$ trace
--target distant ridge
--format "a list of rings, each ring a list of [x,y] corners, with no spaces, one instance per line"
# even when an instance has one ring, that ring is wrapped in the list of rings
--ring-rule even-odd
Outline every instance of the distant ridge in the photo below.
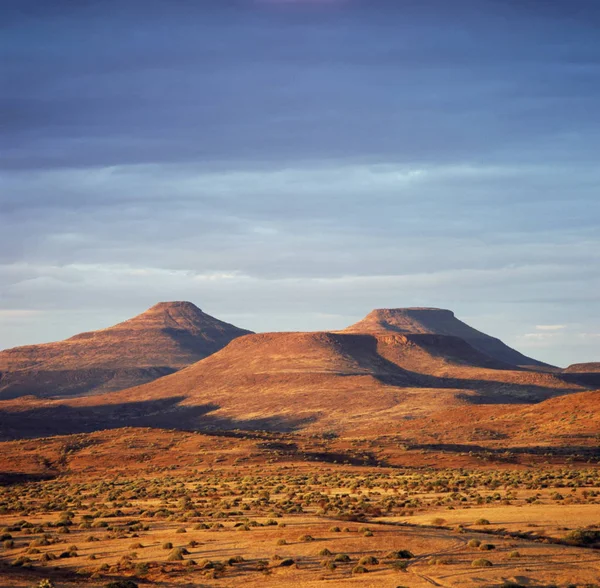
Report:
[[[139,315],[109,328],[79,334],[60,342],[19,347],[0,352],[0,399],[32,394],[45,397],[79,395],[118,390],[148,382],[177,370],[206,357],[226,346],[231,340],[251,332],[219,320],[207,314],[189,301],[160,302]]]
[[[589,373],[587,374],[596,373],[600,373],[600,362],[589,362],[587,363],[581,363],[573,364],[565,368],[564,372],[567,373]]]
[[[444,309],[420,307],[413,308],[376,309],[369,313],[365,318],[342,331],[348,333],[375,333],[390,332],[406,334],[432,334],[452,336],[461,338],[479,351],[496,360],[512,366],[535,367],[553,367],[549,365],[529,357],[506,345],[499,339],[490,336],[473,328],[456,318],[452,311]]]

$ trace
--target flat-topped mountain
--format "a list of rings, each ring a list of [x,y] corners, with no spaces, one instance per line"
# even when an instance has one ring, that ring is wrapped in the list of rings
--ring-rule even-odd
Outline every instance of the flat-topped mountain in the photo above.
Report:
[[[406,419],[423,418],[450,407],[537,402],[554,396],[587,389],[577,382],[566,383],[559,374],[520,369],[489,357],[459,337],[426,333],[406,334],[384,331],[377,333],[273,333],[251,334],[237,338],[221,350],[179,371],[143,385],[105,394],[50,402],[22,400],[0,402],[0,426],[9,438],[20,435],[82,432],[127,425],[207,430],[248,429],[327,431],[364,434],[374,430],[391,432],[403,427]]]
[[[453,312],[445,309],[429,308],[397,308],[395,309],[377,309],[372,311],[363,319],[347,328],[342,332],[355,333],[375,333],[388,332],[408,334],[432,334],[453,336],[462,339],[481,352],[498,361],[514,366],[552,367],[544,363],[526,356],[504,344],[501,340],[490,336],[473,328],[456,318]]]
[[[235,338],[250,332],[219,320],[203,312],[191,302],[162,302],[133,318],[106,329],[82,333],[60,342],[18,347],[0,352],[0,399],[30,394],[47,397],[52,396],[76,395],[117,390],[147,382],[191,364],[221,349]]]

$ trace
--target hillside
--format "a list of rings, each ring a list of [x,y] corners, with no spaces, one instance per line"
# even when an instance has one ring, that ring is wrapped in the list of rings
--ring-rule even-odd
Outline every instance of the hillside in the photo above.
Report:
[[[588,363],[581,363],[573,364],[564,369],[564,373],[600,373],[600,362],[590,362]]]
[[[387,332],[407,334],[432,334],[454,336],[462,339],[481,352],[498,361],[514,366],[552,367],[544,363],[526,356],[504,344],[501,340],[490,336],[473,328],[456,318],[453,312],[449,310],[433,308],[399,308],[395,309],[375,309],[363,319],[347,328],[342,332],[353,333],[378,333]]]
[[[189,365],[221,349],[233,339],[249,332],[219,320],[205,313],[190,302],[162,302],[139,315],[109,328],[79,334],[60,342],[19,347],[0,352],[0,398],[11,398],[31,394],[42,397],[71,396],[118,390],[148,382]]]
[[[341,434],[397,431],[408,420],[424,417],[449,407],[485,404],[536,402],[553,396],[585,389],[575,384],[568,384],[554,374],[516,369],[488,357],[457,337],[442,335],[361,334],[316,332],[312,333],[274,333],[247,335],[236,339],[220,351],[182,370],[144,385],[114,393],[59,402],[37,402],[33,399],[0,403],[0,427],[8,438],[25,434],[48,435],[60,432],[82,432],[127,425],[170,427],[201,430],[260,429],[283,431],[335,431]]]
[[[470,451],[482,446],[496,449],[538,447],[560,447],[575,454],[580,450],[587,452],[597,450],[597,438],[600,427],[600,415],[596,409],[600,400],[600,390],[557,396],[535,404],[519,405],[476,405],[447,408],[407,423],[402,433],[405,438],[429,448],[463,452],[468,445]]]

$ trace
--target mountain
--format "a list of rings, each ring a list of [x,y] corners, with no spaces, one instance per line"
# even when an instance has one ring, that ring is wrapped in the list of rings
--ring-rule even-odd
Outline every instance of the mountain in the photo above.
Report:
[[[526,356],[504,344],[501,340],[490,336],[473,328],[456,318],[453,312],[449,310],[433,308],[398,308],[394,309],[377,309],[372,311],[363,319],[347,328],[342,332],[353,333],[381,333],[385,332],[409,334],[432,334],[453,336],[462,339],[481,352],[496,360],[512,366],[544,367],[548,368],[553,367]]]
[[[207,315],[190,302],[162,302],[133,318],[106,329],[79,334],[60,342],[19,347],[0,352],[0,398],[10,398],[31,394],[43,397],[83,395],[118,390],[142,384],[173,372],[204,358],[221,349],[237,337],[251,333]]]
[[[535,403],[554,396],[587,389],[577,383],[567,383],[558,374],[520,369],[489,357],[459,337],[426,333],[406,334],[385,331],[378,333],[334,333],[330,332],[249,334],[235,339],[220,351],[179,371],[146,384],[115,392],[57,401],[39,401],[27,399],[0,402],[0,426],[5,438],[91,431],[126,426],[142,426],[204,430],[257,430],[325,432],[358,435],[405,430],[410,422],[456,406],[463,410],[484,405]]]

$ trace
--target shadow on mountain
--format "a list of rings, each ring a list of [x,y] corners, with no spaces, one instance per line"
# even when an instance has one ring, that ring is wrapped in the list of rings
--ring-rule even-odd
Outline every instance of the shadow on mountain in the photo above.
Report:
[[[382,357],[381,361],[386,367],[387,373],[374,374],[374,377],[384,384],[391,386],[404,386],[407,378],[417,387],[439,389],[447,389],[468,390],[477,393],[477,397],[466,394],[459,394],[458,398],[472,404],[525,404],[542,401],[557,396],[582,391],[575,387],[571,389],[563,389],[531,384],[522,384],[502,381],[499,370],[499,381],[473,379],[469,378],[441,377],[407,370]],[[560,374],[557,378],[575,385],[581,385],[581,381],[575,379],[567,380]]]
[[[0,399],[9,400],[25,396],[35,396],[39,398],[49,398],[56,399],[88,395],[120,390],[126,388],[144,384],[173,373],[178,370],[167,366],[158,366],[142,368],[93,368],[69,370],[44,370],[32,369],[0,373]]]
[[[64,435],[127,427],[142,427],[172,429],[210,433],[229,430],[293,432],[313,422],[313,418],[292,418],[280,416],[249,419],[235,419],[210,414],[220,408],[217,404],[208,404],[193,406],[178,404],[186,398],[181,396],[163,399],[107,405],[75,407],[63,404],[18,411],[0,411],[0,440],[47,437],[55,435]]]

